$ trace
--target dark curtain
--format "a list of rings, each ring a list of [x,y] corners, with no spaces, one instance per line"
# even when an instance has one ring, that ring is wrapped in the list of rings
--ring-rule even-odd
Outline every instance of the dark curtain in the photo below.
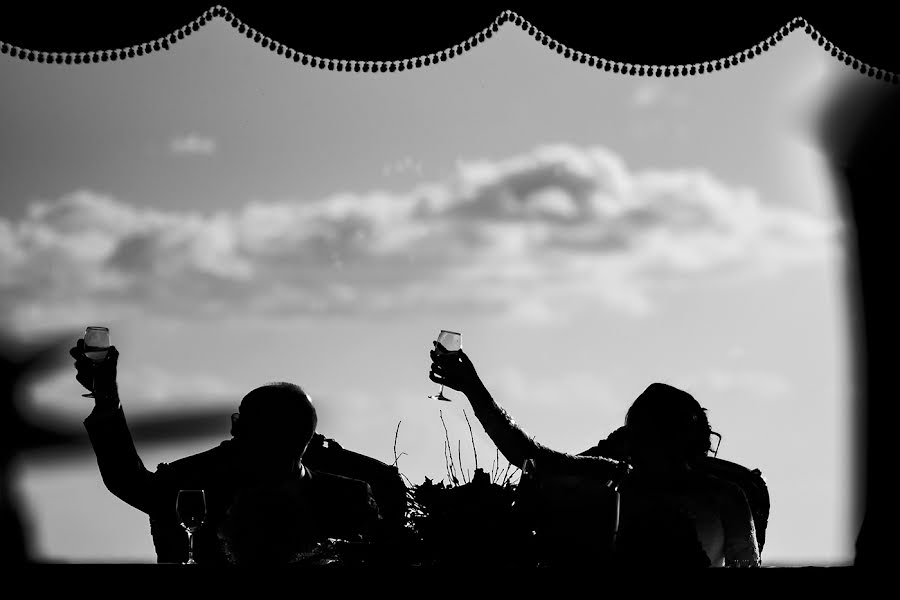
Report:
[[[842,7],[797,10],[781,7],[736,4],[728,9],[652,7],[625,8],[607,3],[557,3],[517,7],[515,3],[384,5],[347,6],[340,3],[265,3],[225,0],[221,3],[196,1],[128,3],[119,8],[87,3],[11,3],[0,8],[0,41],[19,51],[47,52],[84,52],[125,49],[168,40],[169,47],[211,19],[223,19],[232,24],[242,23],[252,40],[326,59],[368,61],[398,61],[441,52],[475,40],[512,11],[514,25],[532,31],[543,44],[543,36],[569,50],[615,62],[649,65],[689,65],[730,57],[788,32],[792,19],[801,18],[804,32],[818,41],[819,36],[862,64],[900,74],[900,41],[888,8],[863,12]]]

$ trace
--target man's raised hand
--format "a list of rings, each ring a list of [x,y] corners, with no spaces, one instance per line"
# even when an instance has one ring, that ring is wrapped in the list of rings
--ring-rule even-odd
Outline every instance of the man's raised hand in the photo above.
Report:
[[[118,352],[115,346],[110,346],[106,356],[102,361],[94,361],[86,357],[84,353],[84,340],[81,338],[76,341],[76,346],[70,349],[69,353],[75,361],[74,366],[76,370],[76,380],[88,390],[94,393],[96,404],[100,405],[106,402],[114,403],[117,407],[118,403],[116,385]]]

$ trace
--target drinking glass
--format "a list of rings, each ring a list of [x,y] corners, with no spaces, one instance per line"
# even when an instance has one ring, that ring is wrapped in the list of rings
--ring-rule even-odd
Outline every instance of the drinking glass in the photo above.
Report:
[[[189,539],[189,556],[188,561],[184,564],[197,564],[194,558],[194,534],[203,523],[206,517],[206,513],[207,509],[206,504],[205,491],[201,489],[199,490],[179,490],[176,502],[176,510],[180,522],[187,532]]]
[[[445,330],[442,329],[437,339],[438,345],[435,349],[437,353],[441,355],[458,353],[461,349],[461,333]],[[439,394],[428,396],[429,399],[445,401],[449,402],[452,401],[443,395],[444,386],[442,384]]]
[[[85,329],[83,351],[85,356],[96,364],[101,362],[106,358],[110,344],[110,337],[108,327],[90,326]],[[86,394],[82,394],[83,397],[94,398],[93,392]],[[94,385],[92,382],[92,390]]]

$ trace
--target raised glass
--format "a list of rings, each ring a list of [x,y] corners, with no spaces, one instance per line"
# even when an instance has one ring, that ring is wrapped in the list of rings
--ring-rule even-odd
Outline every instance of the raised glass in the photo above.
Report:
[[[462,349],[461,342],[461,333],[445,330],[442,329],[437,339],[438,345],[434,350],[440,355],[457,353]],[[450,402],[451,400],[445,397],[443,393],[444,387],[442,384],[440,392],[436,395],[427,396],[430,399]]]
[[[86,358],[96,363],[100,363],[106,358],[110,344],[110,336],[108,327],[96,326],[90,326],[85,329],[83,351]],[[86,394],[82,394],[83,397],[94,398],[93,392]]]

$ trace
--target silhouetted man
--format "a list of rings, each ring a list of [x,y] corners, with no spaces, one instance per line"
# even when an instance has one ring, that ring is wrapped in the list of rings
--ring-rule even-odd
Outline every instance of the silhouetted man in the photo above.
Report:
[[[116,384],[117,350],[111,346],[105,360],[96,364],[84,356],[82,339],[69,352],[76,361],[77,380],[94,393],[95,407],[84,423],[93,446],[104,483],[114,495],[149,515],[152,535],[159,562],[185,562],[188,554],[187,534],[179,523],[175,505],[179,489],[202,489],[206,491],[207,518],[194,536],[194,559],[200,563],[252,562],[261,558],[290,563],[293,554],[305,552],[327,538],[358,539],[371,533],[381,518],[367,482],[307,469],[301,460],[317,428],[316,410],[306,393],[298,386],[286,382],[271,383],[252,390],[241,400],[239,412],[232,416],[232,440],[226,440],[216,448],[157,467],[156,473],[148,471],[137,454],[119,398]],[[253,514],[268,507],[279,507],[268,515]],[[262,531],[248,524],[264,521],[268,524]]]

